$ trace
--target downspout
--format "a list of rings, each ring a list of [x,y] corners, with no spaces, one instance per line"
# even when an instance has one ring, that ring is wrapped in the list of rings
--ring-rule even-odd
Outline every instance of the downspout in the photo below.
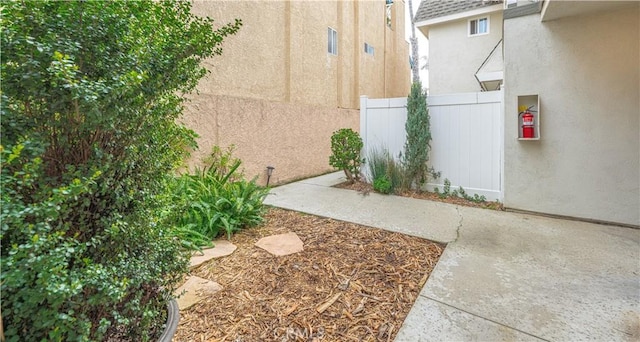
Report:
[[[387,98],[387,61],[386,63],[387,57],[387,31],[389,28],[386,21],[386,6],[385,8],[385,12],[384,33],[384,42],[383,71],[383,98]]]

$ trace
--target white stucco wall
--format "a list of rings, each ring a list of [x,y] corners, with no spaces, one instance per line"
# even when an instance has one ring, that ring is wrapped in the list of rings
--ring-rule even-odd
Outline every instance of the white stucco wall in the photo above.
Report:
[[[636,225],[640,224],[640,28],[640,5],[636,4],[625,9],[564,18],[541,23],[539,14],[504,20],[505,73],[505,147],[504,205],[511,208]],[[541,139],[537,141],[518,141],[517,95],[539,94],[541,106]]]
[[[475,77],[476,72],[502,37],[502,12],[494,12],[494,13],[471,17],[434,25],[429,27],[429,83],[430,95],[438,95],[451,93],[472,92],[482,91]],[[468,37],[468,19],[489,17],[490,26],[488,34]]]

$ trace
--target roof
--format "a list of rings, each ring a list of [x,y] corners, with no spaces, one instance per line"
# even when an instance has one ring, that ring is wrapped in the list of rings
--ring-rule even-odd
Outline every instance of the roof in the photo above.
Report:
[[[490,6],[498,4],[503,2],[503,0],[422,0],[414,19],[416,23],[427,20],[459,13]]]

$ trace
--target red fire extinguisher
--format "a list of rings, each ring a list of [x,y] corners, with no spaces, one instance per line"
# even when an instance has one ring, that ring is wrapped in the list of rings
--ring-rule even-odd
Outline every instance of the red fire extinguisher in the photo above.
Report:
[[[519,114],[522,115],[522,137],[525,138],[533,138],[535,137],[534,126],[534,116],[531,112],[531,106],[524,111]]]

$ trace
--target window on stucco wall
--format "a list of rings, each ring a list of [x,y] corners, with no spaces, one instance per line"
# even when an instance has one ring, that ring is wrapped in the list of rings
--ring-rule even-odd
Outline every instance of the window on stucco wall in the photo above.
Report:
[[[487,34],[489,33],[489,17],[483,17],[485,18],[481,18],[473,19],[468,21],[468,36],[475,36]]]
[[[374,56],[374,47],[369,44],[365,42],[364,45],[364,52],[369,55]]]
[[[339,53],[338,52],[337,31],[330,27],[328,27],[328,53],[333,55],[337,55]]]

